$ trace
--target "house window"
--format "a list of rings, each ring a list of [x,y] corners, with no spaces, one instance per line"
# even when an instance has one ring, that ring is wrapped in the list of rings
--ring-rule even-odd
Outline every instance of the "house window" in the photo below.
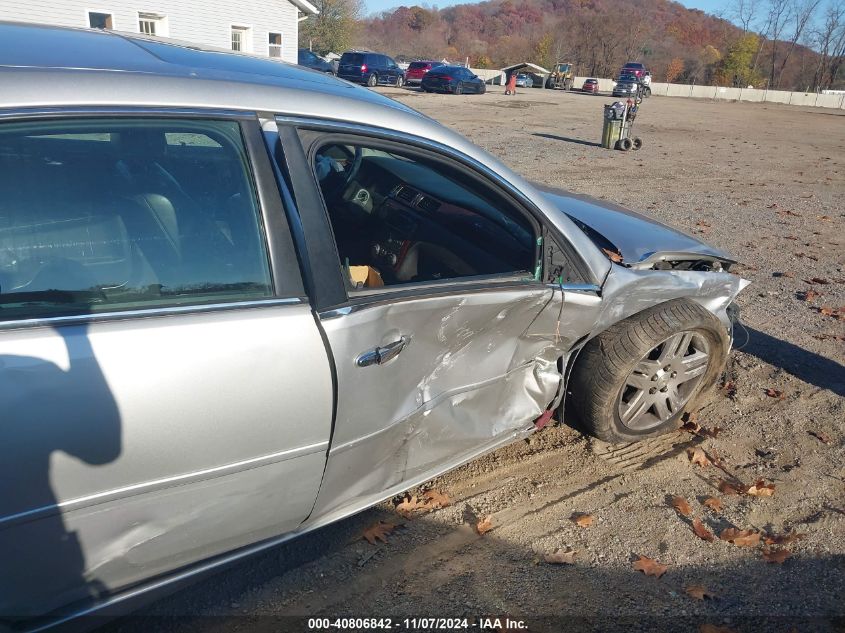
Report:
[[[269,32],[268,52],[268,56],[276,58],[282,58],[282,37],[280,33]]]
[[[95,12],[88,12],[89,27],[97,29],[113,29],[113,19],[111,14]]]
[[[232,26],[231,31],[231,47],[233,51],[245,52],[250,50],[249,34],[250,30],[248,27],[236,26]]]
[[[166,17],[162,15],[151,13],[138,13],[139,24],[139,33],[152,36],[167,36],[167,26]]]

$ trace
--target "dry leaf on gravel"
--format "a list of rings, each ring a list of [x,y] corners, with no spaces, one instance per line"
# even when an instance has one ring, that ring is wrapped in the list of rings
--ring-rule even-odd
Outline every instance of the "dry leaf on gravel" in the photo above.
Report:
[[[761,534],[752,529],[744,530],[740,530],[736,528],[725,528],[719,535],[720,539],[731,543],[738,546],[749,547],[753,547],[760,543]]]
[[[704,506],[708,507],[711,511],[716,512],[721,512],[722,508],[722,504],[721,500],[715,497],[708,497],[702,502]]]
[[[702,436],[711,438],[716,439],[723,429],[719,426],[715,426],[711,429],[706,427],[702,427],[700,433]]]
[[[830,281],[824,278],[814,277],[808,280],[805,278],[804,282],[812,285],[816,284],[821,285],[827,285],[831,283]]]
[[[703,450],[699,448],[693,449],[688,449],[687,452],[689,459],[692,464],[698,465],[702,467],[706,467],[711,465],[711,462]]]
[[[387,543],[387,536],[400,524],[379,521],[366,529],[362,534],[362,538],[366,539],[370,544],[375,545],[377,540]]]
[[[451,504],[450,498],[444,493],[434,490],[428,490],[423,495],[426,501],[426,505],[430,508],[434,509],[445,508]]]
[[[722,494],[729,495],[739,495],[743,492],[745,487],[741,484],[736,484],[720,479],[718,485],[718,489]]]
[[[681,428],[682,431],[686,431],[693,434],[698,434],[702,427],[693,419],[691,418],[685,422]]]
[[[695,535],[705,541],[710,542],[714,542],[714,536],[703,524],[700,519],[697,518],[692,521],[692,529]]]
[[[691,585],[686,587],[685,588],[685,592],[690,596],[696,599],[701,600],[712,599],[716,597],[714,593],[711,592],[702,585]]]
[[[822,294],[814,290],[810,289],[805,291],[799,291],[797,294],[797,298],[802,301],[811,302]]]
[[[668,566],[661,564],[657,561],[641,555],[640,554],[638,560],[633,562],[633,569],[637,571],[642,571],[645,575],[659,578],[667,571]]]
[[[786,397],[782,391],[772,388],[766,388],[765,392],[767,396],[782,400]]]
[[[775,490],[775,484],[766,484],[763,479],[760,479],[746,489],[746,494],[753,496],[761,497],[765,496],[768,497],[773,495]]]
[[[477,523],[475,527],[476,532],[480,535],[482,535],[488,532],[493,529],[493,525],[492,518],[488,516]]]
[[[804,538],[806,534],[794,532],[790,532],[780,535],[772,534],[766,535],[764,542],[768,545],[779,545],[788,544]]]
[[[826,432],[812,430],[808,433],[820,441],[825,444],[832,444],[832,439]]]
[[[559,549],[553,553],[544,555],[544,561],[549,564],[574,564],[574,558],[577,552],[573,550],[571,551],[566,551]]]
[[[576,512],[571,515],[570,520],[580,527],[585,528],[591,526],[594,522],[594,518],[591,514],[585,513],[580,513]]]
[[[411,518],[414,513],[425,511],[428,507],[426,503],[422,501],[415,495],[411,496],[406,496],[400,503],[395,506],[396,511],[405,518]]]
[[[683,497],[677,496],[673,496],[671,501],[671,505],[683,516],[688,516],[692,513],[692,509],[689,503]]]
[[[727,381],[722,384],[722,389],[727,397],[731,399],[735,399],[737,393],[736,384],[732,381]]]
[[[763,550],[763,557],[767,562],[777,564],[782,564],[792,555],[790,551],[786,549],[775,549],[767,548]]]

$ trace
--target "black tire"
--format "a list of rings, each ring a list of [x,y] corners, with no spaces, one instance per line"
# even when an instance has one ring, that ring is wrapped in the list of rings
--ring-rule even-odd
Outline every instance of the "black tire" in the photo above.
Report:
[[[621,151],[625,152],[629,151],[632,147],[633,143],[631,139],[627,137],[620,139],[617,143],[617,149],[621,150]]]
[[[643,91],[643,95],[646,99],[647,98],[651,96],[651,91],[650,87],[645,87]]]
[[[632,149],[636,151],[640,150],[643,146],[643,142],[641,138],[639,137],[635,137],[632,141]]]
[[[485,94],[486,92],[486,84],[482,84],[480,87],[479,92],[479,94]]]
[[[375,87],[378,83],[378,78],[377,74],[373,73],[373,75],[372,73],[365,84],[369,87]]]
[[[404,79],[402,76],[398,76],[396,80],[396,82],[395,86],[398,88],[403,86],[404,84]]]
[[[463,86],[462,82],[458,82],[454,90],[454,95],[459,95],[463,94]]]
[[[725,328],[714,315],[698,304],[686,299],[678,299],[645,310],[614,325],[587,343],[575,361],[568,389],[567,413],[573,413],[585,432],[610,443],[625,443],[662,434],[677,428],[684,412],[693,409],[699,395],[713,384],[724,368],[729,342]],[[648,416],[655,419],[655,424],[638,428],[633,423],[624,424],[620,412],[625,394],[629,387],[628,379],[638,375],[633,370],[643,362],[659,364],[659,360],[647,360],[664,342],[687,332],[709,350],[706,360],[707,365],[676,411],[666,410],[672,416],[665,419],[657,417],[657,410],[650,407],[639,417]]]

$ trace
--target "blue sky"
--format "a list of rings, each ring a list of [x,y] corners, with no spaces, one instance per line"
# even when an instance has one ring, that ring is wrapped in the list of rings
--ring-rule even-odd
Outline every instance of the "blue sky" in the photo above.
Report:
[[[416,4],[420,4],[435,5],[441,8],[448,6],[478,0],[430,0],[426,2],[409,0],[404,1],[400,0],[365,0],[366,13],[377,13],[395,7],[404,5],[409,6]],[[711,13],[724,7],[728,2],[728,0],[680,0],[680,3],[688,7],[700,9]]]

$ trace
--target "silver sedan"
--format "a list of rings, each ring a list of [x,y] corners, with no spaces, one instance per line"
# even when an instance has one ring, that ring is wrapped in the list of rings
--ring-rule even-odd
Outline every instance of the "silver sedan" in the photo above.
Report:
[[[127,609],[133,600],[355,513],[505,444],[529,436],[553,417],[576,421],[585,432],[611,442],[628,442],[671,431],[721,372],[732,341],[733,300],[747,282],[728,272],[731,256],[641,215],[567,192],[537,188],[459,135],[393,100],[324,74],[243,55],[228,55],[141,36],[7,24],[0,31],[0,124],[0,477],[5,487],[0,499],[0,621],[33,626],[103,609]]]

